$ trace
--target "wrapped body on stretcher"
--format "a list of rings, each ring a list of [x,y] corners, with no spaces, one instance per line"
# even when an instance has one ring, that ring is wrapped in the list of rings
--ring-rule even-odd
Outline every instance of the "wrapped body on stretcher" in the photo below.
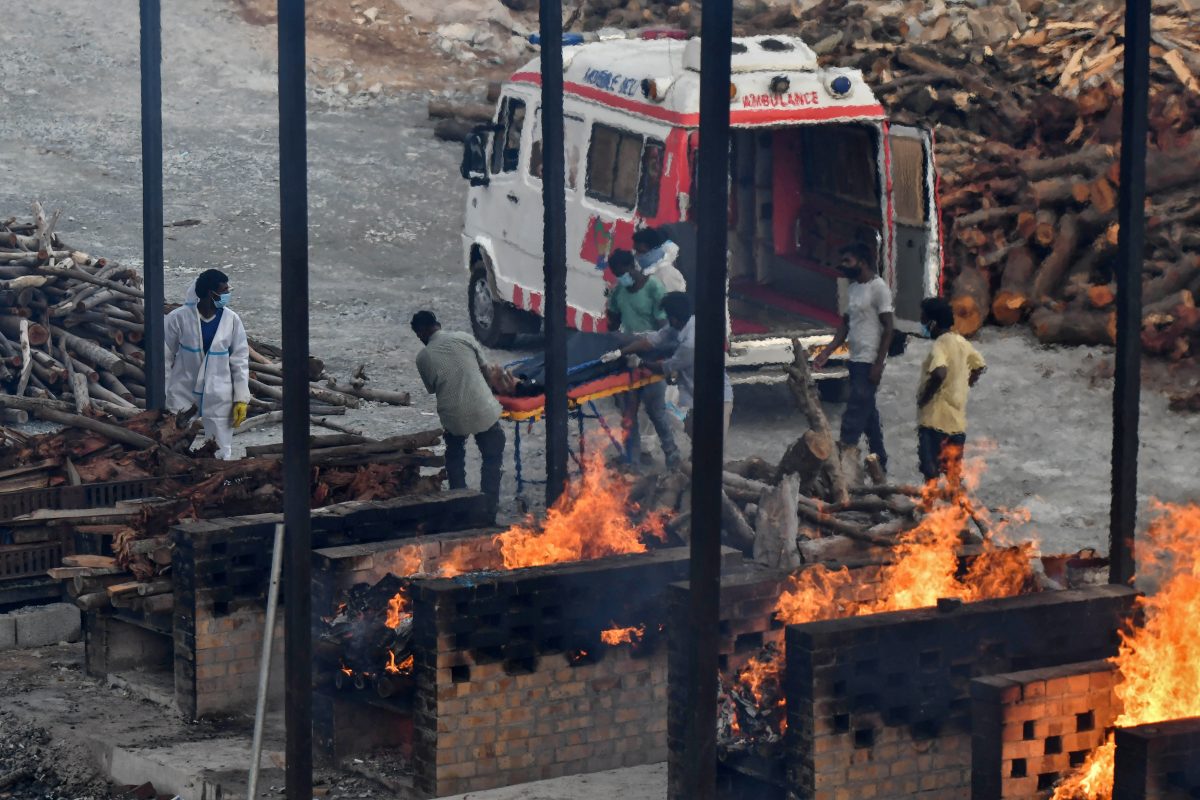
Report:
[[[568,380],[568,405],[574,407],[603,398],[633,391],[662,380],[661,376],[640,367],[630,368],[624,360],[606,363],[600,357],[631,342],[636,336],[617,333],[588,334],[576,333],[569,338],[567,344]],[[503,386],[492,383],[506,419],[538,419],[544,413],[544,356],[538,355],[509,365],[506,369],[513,380]],[[646,355],[647,361],[655,355]]]

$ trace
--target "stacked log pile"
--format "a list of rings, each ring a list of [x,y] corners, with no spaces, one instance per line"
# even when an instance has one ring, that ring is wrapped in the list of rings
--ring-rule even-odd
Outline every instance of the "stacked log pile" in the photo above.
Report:
[[[57,433],[29,437],[4,429],[5,445],[0,451],[0,466],[27,464],[20,477],[35,474],[49,485],[61,485],[86,476],[106,480],[146,476],[161,478],[155,497],[120,502],[110,507],[75,509],[40,509],[5,522],[24,543],[99,536],[113,556],[70,556],[49,574],[68,583],[66,590],[85,610],[107,606],[156,609],[168,600],[146,602],[143,598],[169,592],[169,528],[182,520],[279,512],[283,506],[281,445],[266,445],[239,462],[224,462],[211,458],[211,444],[190,453],[187,446],[202,429],[190,416],[146,412],[115,425],[84,418],[83,429],[69,427]],[[422,468],[441,468],[445,459],[427,448],[440,442],[440,429],[377,440],[355,435],[311,436],[311,503],[314,508],[341,502],[380,500],[413,493],[438,492],[443,474],[421,475]]]
[[[32,221],[18,221],[14,216],[0,223],[0,393],[18,397],[65,402],[76,414],[97,413],[130,419],[146,407],[143,292],[138,271],[66,246],[55,230],[61,211],[49,215],[35,201]],[[366,387],[365,375],[341,384],[328,377],[319,359],[310,359],[310,394],[314,414],[341,414],[365,400],[407,405],[409,395]],[[252,340],[250,355],[252,411],[266,415],[279,410],[282,397],[282,370],[279,350]],[[0,415],[0,421],[19,424],[28,420],[30,409],[8,407]],[[250,427],[280,418],[280,414],[250,421]]]

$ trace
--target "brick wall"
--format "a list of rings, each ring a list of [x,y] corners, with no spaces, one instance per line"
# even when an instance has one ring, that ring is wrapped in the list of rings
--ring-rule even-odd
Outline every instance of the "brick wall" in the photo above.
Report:
[[[1118,712],[1113,688],[1118,676],[1113,665],[1105,660],[979,678],[971,682],[972,714],[972,800],[1044,800],[1052,794],[1053,784],[1082,764],[1090,751],[1103,744]]]
[[[458,556],[469,553],[467,567],[474,569],[496,569],[500,555],[493,538],[501,529],[483,528],[316,549],[313,554],[312,591],[314,617],[328,615],[334,607],[337,594],[359,583],[374,584],[389,574],[403,575],[415,560],[420,564],[419,571],[435,572],[443,556],[453,553]]]
[[[1200,718],[1183,719],[1116,730],[1115,780],[1113,800],[1192,800],[1200,796]]]
[[[175,603],[173,615],[174,671],[177,707],[187,720],[253,708],[264,624],[265,606],[275,525],[283,520],[280,514],[262,514],[239,517],[192,521],[171,530]],[[314,510],[312,519],[313,543],[320,546],[418,535],[425,532],[478,526],[492,522],[483,494],[459,489],[434,495],[407,496],[385,501],[345,503]],[[281,589],[280,617],[277,622],[272,684],[275,700],[283,690],[282,621],[287,585]]]
[[[1136,593],[1127,587],[1105,586],[1087,589],[1047,593],[969,604],[952,610],[924,609],[789,626],[786,630],[787,770],[792,789],[809,800],[872,797],[915,797],[924,800],[960,800],[970,794],[971,740],[969,683],[975,677],[1105,658],[1115,653],[1117,631]]]
[[[719,606],[719,670],[724,675],[734,675],[767,644],[783,645],[784,626],[775,616],[775,608],[787,578],[785,574],[747,564],[741,571],[722,573]],[[684,743],[688,722],[687,710],[693,701],[687,696],[688,583],[683,582],[670,587],[669,661],[670,687],[668,721],[669,760],[668,765],[669,797],[673,800],[688,800]],[[768,798],[786,782],[781,760],[759,753],[722,754],[719,766],[720,797],[728,799],[743,797]],[[855,574],[837,601],[844,604],[874,600],[879,580],[880,563],[855,561],[843,564]]]
[[[414,714],[416,787],[424,796],[442,796],[576,773],[662,761],[666,756],[667,654],[663,627],[667,622],[665,587],[687,575],[687,548],[675,548],[650,553],[456,579],[424,579],[413,581]],[[598,635],[614,623],[619,626],[646,625],[646,637],[639,645],[604,646]],[[724,556],[730,564],[741,557],[728,549]]]

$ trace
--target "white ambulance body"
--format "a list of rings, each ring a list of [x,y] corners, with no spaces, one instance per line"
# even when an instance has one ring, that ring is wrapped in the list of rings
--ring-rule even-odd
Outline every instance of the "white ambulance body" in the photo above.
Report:
[[[730,81],[731,125],[729,247],[730,374],[736,382],[773,380],[771,367],[792,362],[792,337],[809,346],[828,341],[844,310],[845,284],[835,270],[841,246],[860,241],[877,250],[881,274],[893,289],[898,330],[916,331],[921,299],[940,292],[941,246],[931,137],[921,129],[889,124],[886,113],[857,70],[819,67],[815,53],[798,38],[783,36],[735,38]],[[680,248],[678,266],[693,288],[696,264],[693,196],[698,145],[700,41],[650,35],[564,47],[568,326],[581,331],[605,331],[606,290],[614,281],[605,261],[614,248],[632,249],[631,234],[643,225],[663,229]],[[462,252],[469,276],[468,302],[475,335],[489,346],[506,346],[516,333],[538,330],[543,301],[540,75],[536,59],[504,83],[492,131],[473,134],[466,144],[463,173],[472,175],[465,216]],[[845,374],[835,366],[824,377]]]

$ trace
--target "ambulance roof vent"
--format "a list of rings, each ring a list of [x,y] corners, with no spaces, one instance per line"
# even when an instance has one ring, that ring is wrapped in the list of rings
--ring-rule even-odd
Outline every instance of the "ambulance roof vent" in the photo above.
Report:
[[[765,36],[738,37],[733,40],[731,67],[733,73],[744,73],[764,71],[783,72],[814,71],[818,69],[817,56],[801,38],[784,35],[763,35]],[[700,58],[700,38],[689,40],[684,57],[685,68],[699,72]]]

